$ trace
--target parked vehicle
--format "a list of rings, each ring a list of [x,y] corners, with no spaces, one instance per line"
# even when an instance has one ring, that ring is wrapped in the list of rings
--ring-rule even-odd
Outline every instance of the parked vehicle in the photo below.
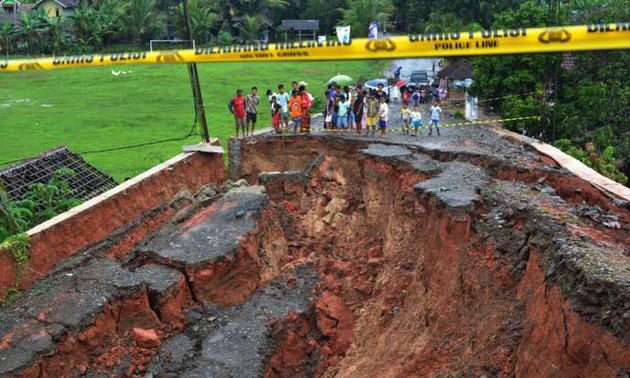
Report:
[[[411,74],[409,82],[407,86],[410,87],[416,88],[417,87],[423,87],[428,88],[430,84],[430,80],[429,80],[427,72],[424,70],[419,70],[417,71],[413,71]]]

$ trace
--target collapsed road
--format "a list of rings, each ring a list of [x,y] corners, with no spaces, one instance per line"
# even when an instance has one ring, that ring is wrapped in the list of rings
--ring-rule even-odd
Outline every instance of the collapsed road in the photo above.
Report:
[[[450,129],[440,137],[415,139],[394,134],[379,140],[348,135],[311,135],[280,138],[269,134],[230,142],[230,181],[220,185],[208,185],[193,193],[183,191],[163,208],[169,216],[154,231],[113,252],[107,243],[94,244],[65,259],[0,310],[0,374],[9,377],[427,377],[613,377],[630,375],[630,264],[628,203],[611,197],[525,145],[503,137],[489,128]],[[605,222],[617,221],[619,228],[606,227]]]

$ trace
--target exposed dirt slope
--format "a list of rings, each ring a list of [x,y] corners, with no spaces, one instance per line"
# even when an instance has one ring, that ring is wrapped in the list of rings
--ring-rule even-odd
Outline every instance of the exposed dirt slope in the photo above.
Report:
[[[249,180],[206,189],[171,206],[171,221],[134,248],[113,255],[98,246],[62,262],[45,278],[21,294],[15,302],[0,309],[0,375],[28,377],[86,376],[173,377],[614,377],[630,373],[630,266],[628,259],[628,208],[537,155],[490,134],[468,132],[463,139],[410,142],[393,138],[385,142],[360,138],[315,135],[281,139],[270,135],[232,143],[234,175]],[[623,227],[617,230],[604,226],[615,220]]]

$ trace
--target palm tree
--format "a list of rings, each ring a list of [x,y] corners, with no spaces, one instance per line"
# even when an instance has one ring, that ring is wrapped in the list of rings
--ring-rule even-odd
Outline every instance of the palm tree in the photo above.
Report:
[[[3,49],[6,51],[6,55],[9,56],[10,53],[11,41],[13,35],[16,34],[16,30],[11,22],[5,21],[0,25],[0,36]]]
[[[94,35],[100,42],[100,49],[106,44],[110,44],[116,35],[119,33],[120,25],[119,21],[121,16],[121,8],[119,0],[102,0],[98,3],[97,22],[98,36]]]
[[[60,53],[63,49],[66,43],[66,31],[68,22],[63,14],[61,16],[52,18],[46,17],[45,20],[46,27],[53,46],[53,51],[56,53]]]
[[[21,33],[24,37],[26,39],[28,55],[32,55],[33,43],[37,36],[47,31],[46,26],[44,21],[47,17],[43,8],[40,8],[36,11],[26,12],[20,13],[20,19]]]
[[[243,18],[241,23],[238,27],[241,33],[242,38],[248,42],[252,42],[258,38],[259,34],[264,23],[262,16],[258,15],[253,16],[245,15]]]
[[[110,43],[119,32],[121,9],[120,3],[116,0],[102,0],[92,5],[85,3],[76,8],[74,14],[70,17],[73,24],[73,29],[78,41],[90,42],[87,44],[101,49],[106,45]]]
[[[86,4],[87,3],[82,3],[79,7],[75,8],[74,13],[70,16],[71,22],[72,20],[74,34],[78,39],[87,40],[91,38],[94,30],[97,18],[97,14],[95,8]]]
[[[128,0],[123,6],[121,20],[123,29],[132,39],[133,44],[141,43],[145,42],[159,30],[163,25],[163,16],[156,11],[156,0]]]
[[[393,6],[390,0],[349,0],[347,9],[340,10],[343,12],[343,23],[350,25],[354,31],[354,34],[367,35],[368,29],[371,22],[378,21],[382,23],[387,23],[393,12]]]
[[[224,24],[229,28],[231,33],[234,34],[233,24],[232,20],[236,17],[253,16],[266,16],[269,10],[278,9],[286,9],[290,4],[289,0],[214,0],[214,7],[217,14],[221,15]]]
[[[206,5],[202,4],[200,0],[190,0],[188,5],[189,11],[189,16],[191,27],[191,31],[193,35],[193,39],[199,43],[205,43],[208,39],[209,31],[215,23],[218,17],[217,14],[212,11],[212,8]],[[186,35],[186,30],[184,23],[183,4],[180,3],[174,16],[172,22],[175,26],[181,35]]]
[[[463,26],[461,20],[452,13],[443,13],[431,12],[428,23],[425,26],[425,32],[430,33],[437,33],[458,32],[462,30]]]

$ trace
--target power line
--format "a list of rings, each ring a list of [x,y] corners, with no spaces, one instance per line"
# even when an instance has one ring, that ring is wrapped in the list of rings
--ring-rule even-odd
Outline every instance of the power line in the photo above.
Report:
[[[194,122],[192,126],[190,131],[185,135],[181,137],[170,138],[151,141],[143,142],[135,144],[125,145],[105,148],[101,149],[81,151],[76,153],[82,155],[100,153],[107,152],[130,149],[159,144],[177,141],[181,141],[195,135],[199,135],[196,131],[196,122]],[[14,163],[22,161],[31,158],[27,157],[8,161],[0,162],[0,166]]]

